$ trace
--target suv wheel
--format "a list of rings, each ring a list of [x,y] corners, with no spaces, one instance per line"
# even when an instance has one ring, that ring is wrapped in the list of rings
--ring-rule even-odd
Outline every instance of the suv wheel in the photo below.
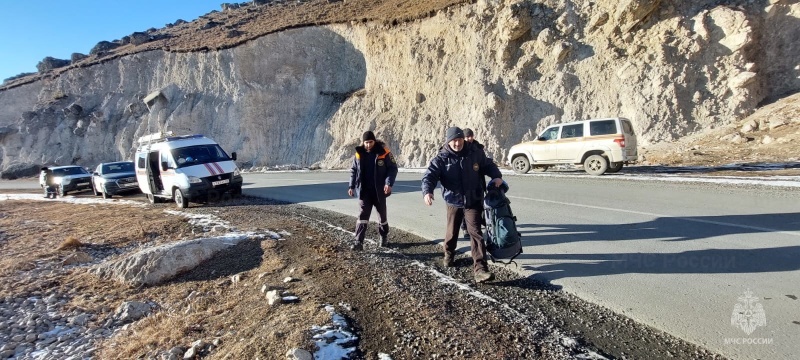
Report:
[[[530,164],[527,158],[523,155],[513,158],[512,163],[512,167],[514,172],[518,174],[523,174],[527,173],[530,169]]]
[[[178,207],[182,209],[188,207],[188,200],[184,195],[180,189],[175,189],[174,192],[173,196],[176,203]]]
[[[608,173],[615,173],[619,171],[623,168],[624,163],[622,162],[611,162],[609,166],[607,172]]]
[[[606,158],[600,155],[590,155],[584,162],[584,170],[591,175],[599,176],[603,174],[607,171],[608,167],[608,162]]]

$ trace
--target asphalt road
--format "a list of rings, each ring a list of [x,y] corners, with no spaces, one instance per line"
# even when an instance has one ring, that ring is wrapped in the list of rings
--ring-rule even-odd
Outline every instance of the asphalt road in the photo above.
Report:
[[[732,358],[784,359],[797,357],[800,352],[800,286],[800,197],[796,189],[776,190],[720,184],[694,184],[627,179],[617,176],[537,176],[505,176],[511,189],[508,193],[523,236],[524,252],[518,259],[518,271],[527,276],[539,277],[569,292],[638,321]],[[348,172],[289,172],[245,175],[245,194],[299,203],[355,216],[358,208],[357,201],[347,196]],[[420,173],[400,173],[389,201],[389,225],[431,239],[441,240],[444,234],[444,204],[437,190],[434,206],[424,206],[420,190]],[[736,304],[753,313],[765,315],[766,322],[746,332],[741,326],[731,324]],[[468,241],[459,243],[459,251],[469,251]],[[746,290],[756,299],[745,300]]]
[[[524,275],[537,277],[591,302],[731,358],[790,359],[800,355],[800,233],[800,194],[795,187],[781,189],[725,184],[701,184],[645,180],[624,176],[553,175],[547,173],[528,176],[505,176],[511,189],[508,193],[523,236],[524,250],[515,269]],[[355,216],[358,208],[357,201],[347,196],[348,172],[276,172],[264,174],[245,173],[245,194],[298,203]],[[441,240],[444,234],[444,204],[437,190],[434,206],[424,206],[420,190],[421,173],[400,173],[389,201],[389,222],[391,227],[405,230],[426,238]],[[764,314],[765,322],[752,321],[752,328],[731,324],[737,304],[749,314]],[[36,187],[35,181],[2,181],[0,189]],[[469,243],[460,241],[459,251],[468,251]]]

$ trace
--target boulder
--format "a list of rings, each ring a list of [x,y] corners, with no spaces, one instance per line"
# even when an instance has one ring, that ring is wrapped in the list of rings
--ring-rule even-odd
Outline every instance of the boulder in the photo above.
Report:
[[[66,60],[50,57],[46,57],[36,65],[37,69],[40,73],[42,73],[58,68],[64,67],[70,65],[70,60]]]
[[[149,42],[151,38],[147,33],[143,32],[134,32],[134,33],[130,35],[130,43],[133,45],[140,45]]]
[[[626,33],[630,31],[640,23],[648,16],[656,10],[660,4],[662,0],[622,0],[617,3],[617,7],[615,17],[623,33]]]
[[[149,304],[141,302],[133,301],[126,301],[119,306],[116,310],[115,315],[116,318],[123,322],[135,321],[140,319],[146,316],[150,312],[151,308]]]
[[[191,270],[220,251],[234,245],[248,237],[244,234],[196,239],[161,245],[143,250],[123,258],[102,263],[91,270],[91,272],[102,278],[113,279],[132,286],[155,285],[168,280],[181,273]]]
[[[74,63],[78,62],[88,57],[87,55],[80,53],[72,53],[71,56],[71,62]]]
[[[100,41],[91,49],[90,54],[95,55],[109,51],[119,47],[119,44],[116,44],[112,42],[106,41]]]

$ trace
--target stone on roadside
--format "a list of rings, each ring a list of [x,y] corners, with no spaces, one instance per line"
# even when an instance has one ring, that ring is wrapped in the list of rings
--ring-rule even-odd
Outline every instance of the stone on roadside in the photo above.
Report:
[[[293,348],[295,349],[290,349],[286,354],[286,358],[289,360],[313,360],[314,358],[312,354],[306,350],[297,348]]]
[[[279,304],[282,302],[282,298],[278,292],[278,290],[272,290],[267,292],[266,297],[269,305],[274,305]]]

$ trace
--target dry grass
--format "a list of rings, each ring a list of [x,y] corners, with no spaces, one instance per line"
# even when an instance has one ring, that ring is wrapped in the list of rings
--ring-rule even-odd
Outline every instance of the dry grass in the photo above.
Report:
[[[83,245],[83,243],[75,237],[73,236],[69,236],[59,245],[57,249],[60,250],[76,249]]]
[[[685,137],[671,143],[661,143],[641,150],[648,164],[657,165],[680,166],[717,166],[735,163],[789,163],[800,162],[800,121],[800,94],[795,94],[760,109],[752,115],[738,123]],[[773,129],[762,129],[741,135],[750,141],[739,143],[720,140],[722,136],[739,132],[744,123],[752,121],[763,123],[778,119],[786,119],[789,124]],[[786,175],[797,175],[797,169],[780,173]],[[772,143],[762,143],[766,135],[774,139]]]

